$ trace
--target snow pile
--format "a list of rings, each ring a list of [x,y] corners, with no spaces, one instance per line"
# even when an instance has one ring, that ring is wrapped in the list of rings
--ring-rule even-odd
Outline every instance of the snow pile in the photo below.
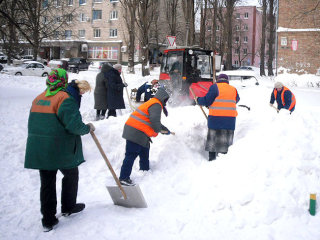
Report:
[[[235,239],[246,240],[301,239],[316,240],[320,238],[320,213],[313,217],[308,213],[309,193],[320,193],[319,186],[320,169],[319,165],[320,125],[320,90],[316,88],[308,88],[307,82],[318,82],[311,75],[281,75],[275,78],[259,77],[259,85],[250,84],[246,85],[246,81],[230,81],[238,90],[241,99],[239,103],[249,106],[251,110],[239,107],[234,142],[227,155],[219,155],[216,161],[208,162],[208,153],[203,150],[207,132],[207,123],[199,107],[195,106],[168,107],[169,117],[162,116],[162,123],[177,135],[160,135],[154,139],[150,152],[150,171],[146,173],[138,171],[138,158],[135,163],[131,177],[140,187],[148,204],[148,209],[128,209],[114,205],[105,187],[116,184],[90,135],[83,136],[83,145],[86,162],[79,167],[80,175],[78,202],[85,202],[87,207],[83,213],[66,218],[60,217],[58,227],[49,233],[42,233],[39,199],[39,172],[23,169],[25,145],[27,134],[27,121],[32,100],[45,88],[45,78],[35,77],[20,77],[0,75],[0,150],[1,182],[0,197],[0,239],[80,239],[137,240],[144,239],[161,240],[185,239]],[[121,138],[123,126],[131,112],[124,92],[127,109],[118,112],[118,117],[95,122],[97,136],[118,176],[125,151],[125,140]],[[297,99],[296,109],[292,115],[282,109],[278,115],[269,105],[270,96],[275,81],[281,81],[292,90]],[[93,93],[84,95],[81,108],[84,122],[92,122],[95,116]],[[130,89],[137,88],[145,82],[158,77],[159,70],[153,71],[151,76],[143,78],[140,72],[130,76],[124,69],[125,77]],[[85,71],[78,74],[70,73],[69,79],[87,79],[94,88],[97,71]],[[58,199],[60,199],[61,183],[61,174],[57,174],[57,189]],[[58,200],[58,215],[60,211],[60,204]]]

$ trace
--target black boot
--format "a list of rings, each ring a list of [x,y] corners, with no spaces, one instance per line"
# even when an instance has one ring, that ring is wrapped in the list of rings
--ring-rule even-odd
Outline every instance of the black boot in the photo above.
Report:
[[[64,216],[69,216],[69,215],[83,211],[85,207],[85,204],[83,203],[77,203],[70,211],[64,212],[61,214]]]
[[[216,152],[209,152],[209,161],[216,160]]]
[[[52,230],[54,227],[54,226],[58,224],[59,220],[55,217],[54,218],[49,220],[43,219],[42,220],[43,230],[44,232],[48,232]]]

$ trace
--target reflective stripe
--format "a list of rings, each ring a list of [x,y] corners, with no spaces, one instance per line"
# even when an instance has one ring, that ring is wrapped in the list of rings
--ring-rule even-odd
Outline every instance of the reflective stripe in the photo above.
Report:
[[[140,118],[136,116],[131,114],[131,116],[129,116],[137,120],[138,121],[139,121],[145,124],[146,125],[150,126],[151,128],[151,124],[146,121],[145,121]]]
[[[218,99],[216,99],[215,102],[227,102],[236,103],[236,101],[234,100]]]
[[[230,107],[214,107],[210,106],[209,109],[213,109],[226,110],[236,110],[236,108]]]
[[[149,118],[149,116],[139,109],[136,109],[137,112],[146,117]]]

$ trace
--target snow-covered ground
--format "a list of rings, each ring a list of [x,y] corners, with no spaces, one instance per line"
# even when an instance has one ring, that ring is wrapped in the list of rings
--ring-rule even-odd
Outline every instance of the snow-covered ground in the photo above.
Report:
[[[82,137],[86,162],[79,167],[80,175],[78,201],[87,203],[83,213],[65,218],[60,216],[57,228],[48,233],[42,232],[39,198],[39,171],[23,169],[27,130],[27,121],[32,100],[45,88],[45,78],[37,77],[20,77],[0,75],[0,84],[0,239],[34,240],[39,239],[77,239],[140,240],[144,239],[161,240],[207,240],[211,239],[264,240],[320,240],[320,213],[313,217],[308,213],[310,193],[320,194],[320,133],[320,88],[311,88],[320,82],[319,77],[308,75],[285,75],[273,79],[259,77],[260,86],[232,80],[231,84],[237,87],[241,99],[239,103],[249,106],[251,110],[239,107],[234,142],[227,155],[219,156],[216,161],[209,162],[204,147],[207,131],[207,122],[198,106],[168,107],[169,117],[162,116],[162,123],[177,135],[160,135],[153,140],[150,153],[151,170],[146,173],[139,172],[137,159],[131,177],[140,187],[148,204],[147,209],[129,209],[114,205],[105,186],[115,184],[111,174],[90,135]],[[124,92],[127,109],[118,112],[119,117],[95,122],[97,137],[118,176],[125,152],[125,140],[121,138],[123,126],[131,112]],[[297,100],[296,110],[290,116],[286,110],[281,110],[279,114],[268,105],[274,82],[278,79],[293,91]],[[93,92],[83,96],[81,110],[84,122],[92,122],[95,116]],[[158,77],[158,68],[148,77],[143,78],[139,72],[135,75],[124,74],[130,89],[137,87],[146,81]],[[70,74],[70,80],[76,78],[88,80],[94,88],[97,71],[85,71],[78,74]],[[61,181],[62,176],[59,172],[57,183],[58,200],[60,199]],[[60,205],[58,201],[58,215],[60,210]]]

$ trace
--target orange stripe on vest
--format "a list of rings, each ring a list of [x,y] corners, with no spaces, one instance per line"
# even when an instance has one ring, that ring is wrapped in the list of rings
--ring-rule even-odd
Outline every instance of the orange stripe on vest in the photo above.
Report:
[[[161,102],[156,98],[151,98],[150,100],[141,105],[131,114],[129,118],[126,122],[125,124],[135,128],[145,133],[147,136],[151,137],[155,137],[159,134],[155,132],[151,126],[151,122],[150,122],[148,110],[151,105],[158,103],[160,104],[163,110],[163,106]]]
[[[236,108],[236,102],[237,90],[232,86],[226,83],[217,83],[217,86],[219,91],[219,95],[212,104],[209,108],[209,115],[214,116],[235,117],[238,115]]]

